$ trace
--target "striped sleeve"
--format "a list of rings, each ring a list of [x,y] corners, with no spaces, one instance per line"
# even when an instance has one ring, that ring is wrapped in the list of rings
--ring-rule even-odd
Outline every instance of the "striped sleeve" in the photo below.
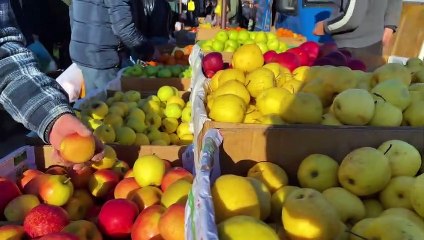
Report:
[[[368,0],[344,0],[338,1],[341,6],[339,11],[332,15],[332,17],[324,22],[324,26],[325,32],[330,34],[334,34],[352,31],[357,28],[361,24],[363,19],[365,16],[368,6]]]

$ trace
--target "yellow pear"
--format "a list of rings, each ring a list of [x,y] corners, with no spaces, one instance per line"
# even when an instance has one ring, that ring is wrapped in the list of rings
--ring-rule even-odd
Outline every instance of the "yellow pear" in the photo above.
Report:
[[[375,148],[367,147],[363,147],[354,150],[345,156],[339,167],[338,178],[341,185],[346,189],[358,196],[367,196],[378,192],[384,189],[391,177],[390,163],[386,156]]]
[[[366,213],[366,210],[364,205],[360,198],[343,188],[339,187],[333,187],[326,190],[322,192],[323,195],[331,204],[337,211],[341,221],[349,224],[353,224],[364,218]]]
[[[297,176],[300,186],[306,188],[312,188],[317,190],[321,192],[329,188],[338,186],[338,178],[337,176],[339,165],[335,160],[328,156],[321,154],[311,154],[301,161],[297,172]]]
[[[240,81],[235,80],[231,80],[226,82],[219,86],[213,94],[214,97],[216,97],[227,94],[232,94],[238,96],[243,99],[246,105],[250,104],[250,99],[251,97],[248,90],[246,88]]]
[[[366,199],[363,201],[366,211],[365,219],[366,218],[373,218],[377,217],[382,213],[384,209],[382,203],[375,199],[370,198],[372,199]]]
[[[212,120],[220,122],[224,122],[239,123],[243,122],[245,115],[246,105],[243,99],[236,95],[230,94],[226,94],[214,98],[213,103],[210,109],[209,116]]]
[[[234,52],[232,60],[232,64],[233,68],[238,69],[244,72],[251,72],[263,66],[264,64],[264,60],[263,55],[261,50],[258,46],[257,44],[245,44],[240,47]]]
[[[268,188],[271,193],[273,193],[280,188],[287,185],[288,183],[288,177],[285,171],[279,166],[273,163],[269,162],[259,162],[249,169],[247,175],[248,177],[252,177],[257,179],[263,182]]]
[[[401,124],[403,119],[403,115],[401,109],[400,109],[389,102],[386,101],[381,99],[377,99],[375,102],[375,108],[374,115],[369,123],[370,126],[384,126],[388,127],[393,126],[393,127],[402,125]]]
[[[264,115],[271,114],[280,114],[282,104],[285,98],[291,94],[286,90],[282,88],[274,87],[270,88],[263,91],[257,96],[256,101],[256,106],[259,111]]]
[[[422,100],[418,101],[412,102],[404,112],[404,120],[407,124],[407,125],[415,127],[424,126],[424,111],[421,110],[424,109],[424,100]]]
[[[375,86],[370,92],[377,96],[392,104],[402,110],[404,110],[410,105],[411,101],[411,97],[408,88],[404,83],[399,80],[387,80],[385,81],[380,83]]]
[[[415,178],[415,182],[412,186],[411,190],[410,191],[410,198],[412,206],[415,211],[419,215],[424,218],[424,174],[421,174]]]
[[[348,89],[354,88],[356,87],[358,83],[358,79],[355,73],[350,69],[346,67],[330,67],[325,69],[324,84],[328,86],[333,92],[338,93],[342,92]]]
[[[393,80],[393,79],[402,81],[406,86],[410,85],[411,81],[411,74],[407,68],[401,64],[397,63],[390,63],[383,65],[375,70],[374,69],[372,81],[373,85],[376,85],[381,82],[388,80]]]
[[[287,90],[291,93],[294,94],[300,91],[302,88],[304,84],[303,82],[296,80],[291,80],[286,82],[285,82],[282,87]]]
[[[242,215],[251,216],[259,220],[260,218],[261,211],[259,199],[253,186],[248,179],[243,177],[229,174],[227,175],[223,175],[217,178],[211,189],[211,193],[214,205],[216,221],[218,223],[235,216]]]
[[[313,189],[304,188],[295,191],[289,195],[284,204],[282,212],[282,220],[284,228],[291,240],[325,240],[336,239],[342,231],[339,217],[336,210],[324,197],[321,193]]]
[[[310,67],[308,66],[300,66],[294,70],[292,74],[294,79],[301,82],[305,82],[309,71],[310,71]]]
[[[280,110],[280,114],[283,120],[290,123],[294,123],[311,124],[320,123],[322,116],[323,112],[323,108],[322,104],[320,100],[316,95],[309,93],[302,92],[298,92],[297,94],[291,95],[284,99],[284,105],[283,103]]]
[[[243,84],[246,85],[247,83],[245,78],[245,74],[241,71],[237,69],[226,69],[219,75],[218,82],[218,87],[225,83],[226,82],[231,80],[235,80],[239,81]]]
[[[361,89],[348,89],[338,94],[334,99],[333,106],[333,110],[335,115],[339,121],[345,124],[352,125],[365,125],[370,122],[374,115],[375,107],[374,100],[372,96],[368,91]]]
[[[322,125],[333,126],[339,126],[343,125],[334,115],[333,113],[327,112],[329,113],[325,113],[322,117],[321,123]]]
[[[282,209],[286,200],[290,194],[294,192],[294,190],[300,189],[299,187],[295,186],[284,186],[282,187],[272,194],[271,199],[271,212],[272,220],[277,221],[281,221],[282,213]]]
[[[286,124],[281,118],[279,115],[275,114],[269,114],[265,115],[262,115],[260,119],[259,118],[259,122],[263,124],[274,125],[282,125]]]
[[[386,215],[374,219],[368,226],[364,233],[363,237],[367,239],[373,239],[396,240],[404,239],[413,240],[419,240],[424,239],[424,230],[419,228],[418,226],[409,220],[401,217],[396,216],[392,216]]]
[[[331,105],[333,98],[333,93],[332,89],[331,89],[325,85],[323,80],[319,78],[317,78],[306,82],[302,89],[302,92],[310,93],[314,94],[319,97],[324,107]]]
[[[260,123],[259,119],[261,119],[262,115],[257,109],[255,106],[256,105],[249,105],[248,109],[246,111],[245,117],[243,121],[243,123]]]
[[[381,144],[377,149],[386,155],[385,156],[389,159],[392,175],[393,176],[412,176],[410,177],[416,176],[422,164],[421,156],[418,150],[412,145],[404,141],[400,140],[390,140]]]
[[[263,91],[265,90],[276,86],[275,79],[274,75],[272,71],[266,68],[259,68],[246,75],[247,89],[252,97],[255,98]]]
[[[374,220],[374,218],[364,218],[355,224],[350,231],[348,231],[350,234],[350,240],[364,240],[364,236],[363,238],[365,232],[369,227]]]
[[[371,81],[373,74],[374,73],[365,72],[358,70],[356,70],[352,71],[356,74],[357,84],[355,88],[364,89],[368,91],[370,91],[372,87],[371,86]]]
[[[413,211],[405,208],[390,208],[383,211],[380,216],[389,216],[387,215],[394,216],[398,216],[409,220],[418,226],[419,228],[424,230],[424,220]]]
[[[415,83],[410,85],[408,88],[409,91],[418,91],[423,92],[424,90],[424,83],[420,82],[421,83]]]
[[[209,86],[208,90],[210,91],[208,92],[215,91],[219,86],[219,79],[220,75],[225,71],[223,70],[219,70],[219,71],[215,73],[213,77],[211,79],[208,86]]]
[[[257,194],[260,206],[260,219],[262,220],[266,220],[270,214],[271,212],[271,194],[265,184],[255,178],[250,177],[246,177],[250,182],[254,188],[256,193]]]
[[[253,217],[249,216],[234,216],[218,224],[217,228],[218,232],[218,236],[220,240],[234,240],[238,239],[243,240],[256,240],[260,239],[273,240],[280,240],[276,232],[269,226],[265,223]]]
[[[410,90],[409,91],[411,98],[411,103],[413,102],[420,101],[424,101],[424,91]]]

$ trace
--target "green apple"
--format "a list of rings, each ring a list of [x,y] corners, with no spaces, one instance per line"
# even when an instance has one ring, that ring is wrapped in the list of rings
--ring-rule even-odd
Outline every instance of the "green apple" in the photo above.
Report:
[[[115,140],[116,136],[114,128],[112,126],[103,124],[104,125],[99,126],[94,132],[94,135],[101,141],[106,144],[111,143],[113,143]]]
[[[222,51],[224,52],[228,52],[232,53],[236,51],[237,50],[233,47],[229,46],[227,47]]]
[[[132,129],[137,133],[142,133],[146,130],[148,126],[146,125],[144,121],[140,121],[139,119],[132,117],[128,117],[130,118],[127,118],[126,126],[131,128]]]
[[[411,186],[414,186],[415,178],[411,176],[399,176],[391,179],[385,188],[380,192],[379,197],[380,201],[385,209],[394,208],[403,208],[413,210],[410,197],[411,190]]]
[[[187,123],[191,122],[191,114],[192,112],[191,107],[185,107],[182,111],[181,118],[182,122],[187,122]]]
[[[140,92],[134,90],[130,90],[126,92],[125,92],[123,97],[123,101],[128,102],[136,102],[140,100],[141,99],[141,95]]]
[[[103,119],[106,115],[108,112],[108,106],[105,102],[97,100],[91,103],[89,108],[90,112],[90,117],[94,119]]]
[[[149,100],[142,106],[142,110],[147,114],[152,113],[160,114],[162,112],[161,107],[161,103],[153,100]],[[147,119],[147,116],[146,117]]]
[[[249,38],[253,40],[255,40],[256,36],[258,32],[257,32],[251,31],[253,32],[249,32]]]
[[[151,143],[156,140],[162,139],[161,138],[162,136],[160,131],[156,128],[153,127],[149,127],[146,133],[147,133],[147,136],[150,142]]]
[[[213,41],[214,40],[207,40],[203,42],[202,42],[200,46],[201,46],[202,50],[204,47],[210,47],[211,49]]]
[[[122,145],[133,145],[134,141],[135,143],[136,134],[134,130],[129,127],[124,126],[116,129],[116,142]]]
[[[167,133],[172,133],[176,131],[178,127],[179,123],[179,122],[177,118],[167,118],[169,117],[162,119],[162,129]]]
[[[288,45],[284,42],[280,41],[279,44],[279,46],[278,51],[281,52],[286,52],[284,51],[288,50]]]
[[[153,100],[151,101],[161,102],[161,101],[157,95],[151,95],[147,97],[147,98],[148,101]]]
[[[212,48],[214,51],[221,52],[224,50],[224,41],[214,40],[212,46]]]
[[[122,101],[124,94],[123,92],[119,91],[118,91],[114,93],[112,97],[114,100],[115,101]]]
[[[105,125],[109,125],[113,127],[115,129],[122,126],[123,124],[123,120],[121,116],[113,113],[110,113],[106,115],[103,121],[104,126]]]
[[[162,102],[166,102],[170,97],[175,96],[179,93],[177,92],[175,92],[173,88],[170,86],[163,86],[161,87],[160,87],[157,93],[157,95]]]
[[[158,67],[150,66],[146,66],[145,69],[145,71],[148,77],[152,77],[156,76],[157,73],[159,69]]]
[[[165,116],[169,118],[174,118],[178,119],[180,118],[182,113],[182,109],[181,109],[180,105],[174,103],[172,104],[167,104],[165,110]]]
[[[150,145],[150,143],[149,139],[146,134],[142,133],[136,133],[136,138],[134,144],[134,145],[138,146],[145,145]]]
[[[164,160],[161,159],[155,155],[146,155],[140,157],[136,160],[134,164],[133,171],[134,177],[136,181],[141,187],[152,186],[160,186],[166,169]]]
[[[161,126],[161,118],[158,114],[154,113],[147,113],[145,122],[148,127],[153,127],[157,129]]]
[[[261,50],[262,54],[266,53],[268,50],[267,44],[263,42],[260,42],[256,43]]]
[[[268,39],[267,46],[269,50],[273,50],[275,51],[279,49],[279,43],[278,39],[270,39],[269,41]]]
[[[124,115],[128,114],[129,110],[128,105],[124,102],[114,102],[111,107],[112,108],[116,107],[117,108],[122,109],[120,110],[124,113],[123,114],[119,116],[126,116]]]
[[[277,39],[277,37],[275,33],[271,32],[267,32],[267,37],[268,41],[272,39]]]
[[[64,208],[67,212],[71,221],[79,220],[84,219],[89,209],[94,206],[94,201],[90,194],[87,190],[83,189],[79,189],[75,190],[72,196],[69,200],[64,207]]]
[[[242,30],[238,32],[238,36],[237,40],[240,42],[244,42],[250,38],[249,32],[246,30]]]
[[[211,46],[206,46],[202,47],[202,50],[206,52],[210,52],[214,51],[213,47]]]
[[[7,221],[14,222],[22,222],[29,211],[40,204],[40,202],[37,196],[35,195],[29,194],[26,194],[18,196],[10,201],[6,206],[4,210],[4,217],[5,215]]]
[[[74,188],[70,178],[69,178],[64,175],[48,175],[46,179],[41,183],[39,191],[40,198],[46,203],[52,205],[58,206],[62,206],[66,204],[73,194]]]
[[[94,223],[91,222],[86,220],[76,220],[78,221],[73,221],[63,228],[61,231],[64,232],[73,234],[77,236],[79,240],[102,240],[103,238],[100,232]]]
[[[226,42],[224,41],[228,40],[228,36],[226,31],[224,30],[222,30],[218,32],[215,36],[215,40],[221,41],[222,42]]]
[[[137,105],[138,100],[137,102],[126,102],[127,105],[129,110],[130,111],[135,108],[138,108],[138,103]]]
[[[119,115],[117,116],[123,117],[125,114],[125,110],[121,108],[120,107],[113,104],[112,105],[109,109],[108,114]]]
[[[335,160],[328,156],[321,154],[311,154],[301,161],[297,173],[297,177],[301,187],[306,188],[312,188],[317,190],[321,192],[329,188],[338,186],[338,178],[337,176],[339,165]]]
[[[267,36],[267,34],[266,33],[261,31],[262,32],[257,32],[255,37],[254,39],[256,43],[266,43],[268,41]]]
[[[165,145],[170,145],[171,141],[169,134],[165,132],[161,132],[160,135],[161,135],[161,139],[160,140],[164,141]]]
[[[233,49],[237,49],[239,46],[238,42],[236,40],[232,40],[230,39],[226,41],[225,44],[225,48],[230,47],[235,48]]]
[[[245,40],[243,44],[255,44],[255,41],[251,39],[247,39],[246,42]]]
[[[140,121],[144,122],[145,120],[145,115],[144,111],[138,108],[132,108],[129,112],[128,116],[126,117],[129,118],[134,118],[139,120]]]

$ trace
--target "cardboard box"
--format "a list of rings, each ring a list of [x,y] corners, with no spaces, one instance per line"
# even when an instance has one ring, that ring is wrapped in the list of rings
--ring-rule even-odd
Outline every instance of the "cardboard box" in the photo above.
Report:
[[[149,78],[127,77],[121,77],[121,85],[122,91],[135,90],[140,92],[144,92],[157,91],[161,87],[165,85],[176,87],[179,91],[189,91],[191,84],[191,78]]]
[[[220,27],[214,27],[212,28],[198,28],[198,30],[196,36],[196,43],[197,41],[213,39],[218,32],[222,30]]]

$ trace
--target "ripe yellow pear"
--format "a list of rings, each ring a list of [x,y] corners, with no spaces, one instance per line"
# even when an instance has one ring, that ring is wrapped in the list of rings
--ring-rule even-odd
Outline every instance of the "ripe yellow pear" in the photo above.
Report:
[[[375,70],[374,69],[372,80],[373,85],[376,85],[381,82],[388,80],[393,80],[393,79],[402,81],[406,86],[410,85],[411,81],[411,74],[409,70],[402,64],[396,63],[389,63],[384,65],[383,65]]]
[[[367,231],[369,227],[374,220],[376,218],[365,218],[361,220],[354,225],[349,232],[350,234],[350,240],[364,240],[364,235],[365,231]]]
[[[357,74],[356,75],[357,81],[358,79],[356,88],[363,89],[369,91],[372,89],[371,82],[373,75],[373,73],[365,72],[357,70],[355,70],[354,72]]]
[[[323,78],[324,80],[324,84],[328,86],[333,92],[338,93],[345,91],[345,90],[355,88],[358,82],[358,79],[355,73],[350,69],[346,67],[327,67],[326,66],[325,71]]]
[[[310,68],[309,66],[300,66],[294,70],[292,74],[294,79],[301,82],[305,82],[307,75],[309,74]]]
[[[306,188],[312,188],[317,190],[321,192],[329,188],[338,186],[338,178],[337,176],[339,165],[335,160],[328,156],[321,154],[311,154],[301,161],[297,172],[297,176],[300,186]]]
[[[419,216],[412,210],[407,209],[403,208],[390,208],[383,211],[380,216],[388,216],[388,215],[392,216],[396,216],[410,220],[412,222],[417,225],[420,229],[424,229],[424,219]]]
[[[243,121],[245,116],[246,106],[244,100],[237,96],[232,94],[225,94],[214,98],[209,114],[209,116],[212,120],[220,122],[224,122],[239,123]]]
[[[324,85],[324,81],[320,78],[315,78],[313,79],[305,82],[305,84],[302,89],[302,92],[310,93],[314,94],[319,97],[324,107],[330,106],[332,102],[334,93],[331,88],[327,87],[329,86]]]
[[[300,81],[296,80],[289,80],[284,83],[282,87],[287,90],[291,93],[294,94],[300,91],[304,85],[304,83]]]
[[[366,211],[365,219],[366,218],[374,218],[379,216],[384,210],[384,208],[380,201],[376,200],[378,199],[369,198],[371,199],[366,199],[363,201]]]
[[[246,79],[244,72],[238,69],[234,69],[226,69],[219,75],[218,82],[218,87],[222,86],[225,82],[233,80],[236,80],[240,82],[245,85],[247,84]]]
[[[391,171],[389,161],[385,155],[376,149],[369,147],[363,147],[354,150],[345,156],[339,167],[338,178],[341,185],[346,189],[358,196],[367,196],[381,191],[388,183],[391,177]]]
[[[324,240],[335,239],[340,235],[343,230],[336,210],[324,197],[321,193],[313,189],[304,188],[297,190],[290,194],[284,204],[282,212],[282,220],[284,228],[291,240]]]
[[[223,70],[219,70],[219,71],[214,74],[214,75],[211,79],[208,85],[209,89],[208,87],[209,92],[214,91],[219,87],[219,79],[220,75],[225,71]]]
[[[388,102],[381,99],[377,99],[375,102],[375,110],[374,115],[369,123],[370,126],[384,126],[388,127],[393,126],[393,127],[402,125],[401,124],[403,119],[403,115],[401,109]]]
[[[424,111],[421,110],[424,109],[424,100],[419,100],[421,101],[416,101],[411,103],[406,109],[404,112],[404,120],[407,124],[407,125],[415,127],[424,126]]]
[[[270,214],[271,212],[271,194],[265,184],[260,181],[256,179],[251,177],[247,177],[247,178],[250,182],[254,188],[256,193],[257,194],[260,205],[260,219],[262,220],[266,220]]]
[[[424,174],[421,174],[415,178],[415,182],[412,186],[411,190],[410,191],[410,198],[412,206],[415,211],[419,215],[424,218]]]
[[[271,197],[271,214],[272,220],[276,221],[277,222],[281,221],[282,213],[282,209],[286,200],[291,193],[300,188],[296,186],[284,186],[275,192],[274,192]]]
[[[216,222],[219,223],[229,218],[240,215],[251,216],[259,220],[260,218],[261,211],[259,199],[254,188],[248,179],[243,177],[229,174],[227,175],[223,175],[217,178],[211,189],[211,193],[214,205]]]
[[[368,91],[361,89],[348,89],[338,94],[334,99],[333,106],[333,110],[335,115],[339,121],[345,124],[352,125],[365,125],[370,122],[374,115],[375,107],[374,100],[372,96]]]
[[[281,108],[282,105],[285,98],[291,94],[286,90],[282,88],[274,87],[272,87],[261,92],[256,98],[256,106],[260,113],[264,115],[271,114],[280,114]]]
[[[249,105],[247,110],[246,111],[245,117],[243,121],[243,123],[260,123],[260,118],[261,120],[262,115],[257,109],[255,106],[256,105]]]
[[[220,240],[234,240],[238,239],[249,240],[256,240],[260,239],[273,240],[278,240],[280,239],[275,231],[269,226],[265,223],[253,217],[249,216],[234,216],[218,224],[217,228],[218,232],[218,236]]]
[[[370,223],[368,227],[365,231],[363,237],[367,239],[373,239],[396,240],[404,239],[413,240],[419,240],[424,239],[424,230],[419,228],[416,224],[407,219],[396,216],[391,216],[387,215],[376,218]]]
[[[276,125],[282,125],[286,124],[281,118],[278,114],[266,114],[268,115],[263,115],[259,120],[259,121],[261,124]]]
[[[345,223],[353,224],[364,218],[366,213],[366,210],[364,205],[360,198],[343,188],[339,187],[333,187],[326,190],[322,192],[323,195],[331,204],[337,211],[341,221]]]
[[[263,55],[261,50],[258,46],[257,44],[244,44],[244,45],[240,47],[234,52],[232,60],[232,64],[233,68],[238,69],[244,72],[251,72],[263,66],[264,64],[264,60]]]
[[[402,110],[404,110],[408,107],[411,102],[411,97],[408,88],[408,86],[403,83],[399,80],[392,79],[394,80],[387,80],[376,85],[371,91],[371,93],[372,93],[379,97],[383,98],[385,101],[389,102],[395,106]]]
[[[333,113],[327,112],[329,113],[325,113],[322,117],[321,123],[322,125],[333,126],[339,126],[343,125],[334,115]]]
[[[259,162],[249,169],[247,175],[248,177],[252,177],[257,179],[264,183],[268,188],[271,193],[273,193],[282,187],[288,185],[288,177],[285,171],[279,166],[273,163],[269,162]]]
[[[298,92],[285,98],[284,102],[281,107],[280,114],[283,120],[290,123],[294,123],[311,124],[320,123],[323,113],[323,108],[322,104],[320,100],[316,95],[309,93],[302,92]]]
[[[243,99],[246,105],[250,104],[250,99],[251,97],[249,93],[249,92],[244,85],[244,84],[239,81],[235,80],[231,80],[226,82],[221,85],[214,91],[213,96],[216,97],[227,94],[231,94],[236,95]]]
[[[247,74],[246,79],[247,85],[246,87],[252,97],[255,98],[263,91],[265,90],[276,86],[274,74],[272,71],[266,68],[259,68]]]
[[[412,145],[404,141],[400,140],[390,140],[381,144],[377,149],[386,155],[385,156],[389,159],[392,175],[393,176],[416,176],[420,168],[422,163],[421,156],[418,150]]]

